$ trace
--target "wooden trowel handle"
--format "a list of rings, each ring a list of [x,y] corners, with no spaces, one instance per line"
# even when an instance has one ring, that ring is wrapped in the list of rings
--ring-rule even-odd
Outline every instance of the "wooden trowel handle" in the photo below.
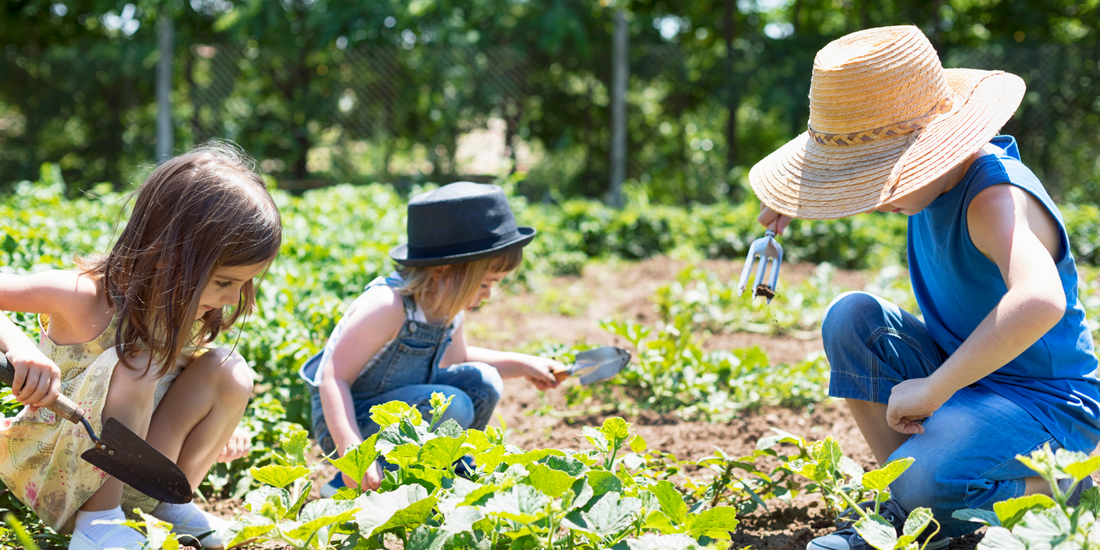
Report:
[[[82,409],[66,396],[59,394],[56,400],[48,406],[46,408],[75,424],[80,424],[85,413]],[[14,382],[15,372],[4,354],[0,353],[0,381],[9,386],[13,386]]]
[[[567,367],[566,369],[550,371],[555,376],[558,383],[560,383],[570,376],[570,373]]]

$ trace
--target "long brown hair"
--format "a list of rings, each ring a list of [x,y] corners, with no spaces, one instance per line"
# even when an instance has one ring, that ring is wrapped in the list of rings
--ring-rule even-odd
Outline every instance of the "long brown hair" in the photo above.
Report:
[[[400,294],[412,296],[414,300],[432,316],[444,318],[449,323],[457,314],[465,309],[477,293],[483,279],[487,273],[510,273],[522,265],[523,255],[522,248],[518,247],[496,255],[482,259],[463,263],[426,267],[400,266],[398,270],[404,281],[403,285],[397,289]],[[433,273],[440,272],[440,280],[447,291],[446,295],[439,295],[439,283],[433,279]]]
[[[281,217],[251,157],[229,142],[211,142],[161,164],[135,191],[133,212],[109,254],[78,259],[78,265],[90,276],[98,280],[118,319],[114,344],[124,365],[147,375],[156,361],[155,377],[160,378],[173,369],[183,347],[209,341],[255,309],[255,288],[251,279],[242,286],[239,304],[226,318],[220,308],[203,314],[200,328],[195,328],[200,296],[217,268],[269,263],[277,255],[281,242]],[[151,358],[144,368],[130,364],[129,359],[141,350],[150,350]]]

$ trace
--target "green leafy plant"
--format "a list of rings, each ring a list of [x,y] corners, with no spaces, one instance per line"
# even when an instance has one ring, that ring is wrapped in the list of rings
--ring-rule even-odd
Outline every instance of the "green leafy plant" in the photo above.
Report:
[[[1082,492],[1078,506],[1072,508],[1067,501],[1081,481],[1100,468],[1100,457],[1093,457],[1081,452],[1073,452],[1062,449],[1053,452],[1047,444],[1041,449],[1033,452],[1028,456],[1020,455],[1016,457],[1049,483],[1052,495],[1034,494],[995,503],[992,510],[960,510],[953,513],[954,518],[980,522],[990,526],[985,536],[977,547],[981,550],[1015,550],[1051,548],[1100,549],[1100,523],[1096,520],[1100,512],[1100,491],[1094,486]],[[1063,490],[1062,480],[1068,482]]]
[[[939,525],[933,517],[930,509],[921,506],[909,512],[900,537],[891,523],[879,514],[881,504],[889,498],[888,485],[899,477],[913,462],[912,457],[890,461],[881,468],[866,472],[857,464],[843,453],[838,442],[831,436],[824,440],[815,442],[809,448],[809,458],[799,459],[787,463],[783,466],[810,479],[817,484],[830,507],[836,512],[853,514],[854,526],[858,534],[872,546],[880,550],[889,550],[918,547],[917,539],[931,523],[935,525],[929,539],[939,530]],[[860,501],[869,497],[871,503],[867,506],[861,506]]]

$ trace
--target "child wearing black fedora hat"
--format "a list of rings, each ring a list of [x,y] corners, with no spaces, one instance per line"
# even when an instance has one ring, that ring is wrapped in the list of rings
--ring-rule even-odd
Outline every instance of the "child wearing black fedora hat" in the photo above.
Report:
[[[503,389],[502,378],[525,377],[541,390],[559,385],[552,371],[565,369],[559,362],[540,357],[468,346],[463,329],[464,313],[490,296],[493,286],[522,264],[522,249],[537,233],[532,227],[518,226],[502,187],[458,181],[412,198],[408,205],[407,243],[391,249],[390,256],[399,265],[395,273],[372,281],[348,309],[334,329],[324,349],[305,363],[300,371],[311,391],[313,433],[325,454],[343,453],[380,429],[370,418],[371,406],[397,400],[418,407],[427,418],[433,391],[454,398],[443,419],[453,419],[464,428],[485,429]],[[321,488],[324,497],[351,482],[375,490],[382,479],[381,464],[376,464],[361,481],[341,475]]]
[[[868,29],[838,39],[821,50],[815,59],[810,95],[809,130],[752,167],[749,181],[763,204],[759,222],[780,234],[791,218],[831,219],[874,210],[908,215],[908,261],[913,288],[923,320],[880,298],[863,292],[843,293],[827,309],[822,325],[823,344],[831,366],[829,395],[845,399],[860,431],[880,464],[903,457],[915,461],[890,487],[891,497],[879,511],[900,532],[910,510],[929,507],[940,527],[925,548],[936,550],[980,525],[951,517],[954,511],[967,508],[991,509],[995,502],[1051,489],[1017,458],[1048,445],[1089,453],[1100,440],[1100,387],[1093,341],[1077,291],[1078,275],[1061,214],[1036,176],[1023,164],[1014,138],[995,135],[1020,104],[1026,86],[1019,77],[1004,72],[943,68],[932,45],[915,26]],[[845,550],[870,547],[848,521],[838,532],[812,540],[807,549]],[[1086,477],[1077,485],[1071,501],[1092,481]],[[1058,490],[1069,491],[1075,480],[1065,479]]]

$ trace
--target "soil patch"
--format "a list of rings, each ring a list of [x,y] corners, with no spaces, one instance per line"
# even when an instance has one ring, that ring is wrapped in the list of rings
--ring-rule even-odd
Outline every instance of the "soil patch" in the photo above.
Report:
[[[561,418],[567,407],[561,390],[541,393],[523,379],[505,380],[505,394],[497,409],[496,426],[503,418],[509,443],[525,448],[590,449],[580,430],[583,425],[599,426],[608,416],[623,416],[648,443],[649,448],[671,453],[683,460],[711,456],[718,447],[733,457],[750,455],[759,439],[772,434],[773,426],[815,441],[830,435],[838,440],[846,454],[868,469],[878,467],[844,404],[829,400],[804,409],[767,408],[743,414],[725,423],[691,421],[649,413],[626,415],[614,410]],[[472,345],[524,351],[536,351],[543,342],[630,345],[598,327],[598,321],[605,318],[632,319],[651,326],[658,318],[651,299],[658,287],[674,279],[683,269],[695,264],[734,281],[742,269],[740,262],[708,261],[691,263],[660,257],[637,262],[590,263],[580,277],[561,277],[533,283],[532,290],[508,289],[467,317],[467,336]],[[768,508],[740,518],[740,526],[734,534],[733,548],[747,547],[774,550],[802,550],[812,538],[830,533],[833,529],[818,495],[802,495],[792,505],[771,501]],[[710,336],[703,345],[707,350],[760,346],[773,363],[790,363],[821,349],[820,334],[798,338],[736,333]],[[814,274],[814,264],[787,264],[783,266],[782,284],[794,284]],[[867,281],[863,273],[838,270],[833,281],[844,289],[861,289]],[[228,517],[244,512],[238,501],[211,502],[218,514]],[[974,549],[981,538],[980,532],[953,541],[951,548]],[[315,480],[315,489],[335,475],[335,469],[325,465]]]

